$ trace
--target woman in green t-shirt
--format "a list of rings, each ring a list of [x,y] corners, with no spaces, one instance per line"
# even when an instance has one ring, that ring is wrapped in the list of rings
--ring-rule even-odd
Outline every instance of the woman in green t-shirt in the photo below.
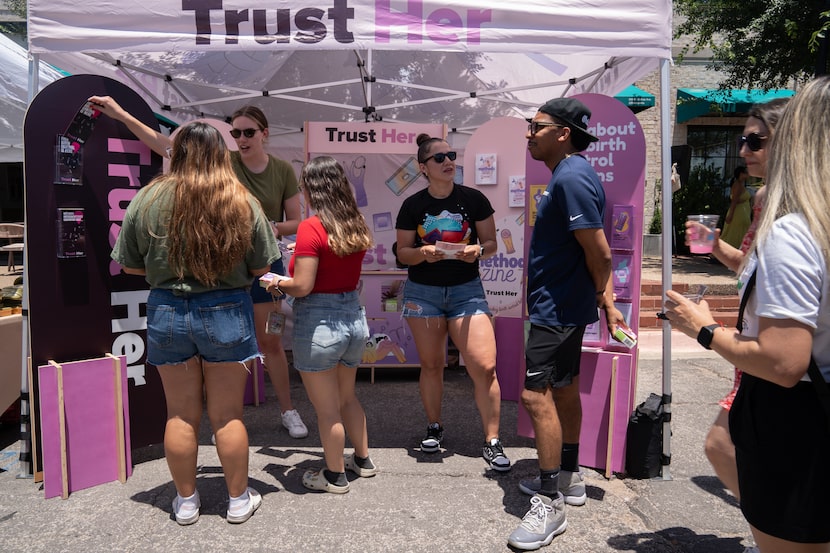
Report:
[[[245,290],[251,278],[265,274],[279,252],[272,230],[256,200],[239,182],[232,169],[226,144],[218,130],[206,123],[196,122],[183,126],[172,144],[170,170],[140,190],[130,203],[111,255],[127,274],[143,275],[151,288],[147,302],[147,361],[157,367],[164,389],[167,411],[164,439],[165,455],[177,492],[172,504],[175,520],[183,526],[197,522],[201,505],[196,483],[199,428],[204,404],[215,436],[229,494],[228,523],[244,523],[261,504],[260,493],[248,487],[248,436],[243,420],[243,398],[250,367],[258,355],[250,294]]]
[[[259,201],[277,237],[295,234],[301,218],[300,198],[295,173],[290,164],[267,153],[264,146],[269,134],[268,122],[262,110],[254,106],[245,106],[234,113],[231,118],[231,134],[238,146],[238,151],[231,151],[231,162],[238,178]],[[280,298],[275,298],[259,286],[257,282],[252,282],[251,292],[254,308],[257,341],[272,382],[281,411],[281,422],[292,438],[305,438],[308,431],[299,414],[293,406],[290,391],[288,363],[280,335],[265,333],[269,312],[281,310]],[[168,157],[172,143],[171,138],[152,129],[127,112],[110,96],[92,96],[88,100],[95,103],[101,112],[122,123],[140,140],[159,155]],[[286,274],[282,259],[277,259],[270,270],[277,274]]]

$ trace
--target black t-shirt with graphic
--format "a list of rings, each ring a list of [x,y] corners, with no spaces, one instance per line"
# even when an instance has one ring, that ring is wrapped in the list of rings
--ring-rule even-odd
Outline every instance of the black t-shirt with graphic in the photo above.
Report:
[[[437,199],[430,195],[427,188],[412,195],[403,202],[396,221],[396,229],[416,231],[415,247],[420,247],[426,244],[434,245],[439,240],[452,243],[477,244],[478,240],[475,223],[485,220],[495,212],[488,199],[478,190],[456,184],[448,198]],[[453,259],[446,259],[435,263],[424,262],[409,266],[408,273],[409,279],[420,284],[442,286],[451,286],[466,283],[480,276],[478,262],[470,263]]]

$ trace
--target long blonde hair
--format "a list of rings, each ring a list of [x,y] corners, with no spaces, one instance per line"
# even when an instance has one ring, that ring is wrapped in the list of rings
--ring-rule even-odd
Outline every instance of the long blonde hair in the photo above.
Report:
[[[169,173],[156,178],[147,186],[155,186],[153,201],[166,191],[173,193],[173,201],[169,211],[169,218],[162,222],[168,249],[168,263],[179,279],[189,274],[206,286],[216,286],[220,277],[230,273],[243,259],[252,246],[253,215],[247,191],[237,178],[231,166],[229,153],[219,130],[205,123],[193,122],[182,127],[173,139]]]
[[[782,115],[771,140],[767,174],[767,198],[758,227],[754,247],[763,243],[775,220],[790,213],[802,213],[813,237],[821,250],[830,270],[830,181],[830,157],[827,153],[827,148],[830,143],[830,76],[823,76],[810,81],[791,101]]]
[[[348,180],[342,167],[334,158],[327,156],[319,156],[309,161],[303,168],[299,184],[306,194],[310,206],[316,213],[328,235],[328,245],[331,251],[340,257],[368,249],[373,243],[372,236],[364,217],[360,212]]]

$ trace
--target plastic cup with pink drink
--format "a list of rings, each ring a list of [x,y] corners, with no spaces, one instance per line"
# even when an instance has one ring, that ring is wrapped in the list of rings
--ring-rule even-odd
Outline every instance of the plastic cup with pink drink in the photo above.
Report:
[[[709,214],[701,214],[699,215],[688,215],[686,219],[694,224],[688,226],[689,233],[688,234],[690,250],[692,254],[709,254],[713,251],[715,232],[719,219],[719,215]]]

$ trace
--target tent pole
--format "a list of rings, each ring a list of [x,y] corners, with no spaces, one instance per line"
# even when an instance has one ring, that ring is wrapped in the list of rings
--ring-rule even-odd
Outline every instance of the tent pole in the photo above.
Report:
[[[21,349],[21,387],[20,420],[19,469],[18,478],[32,478],[32,442],[35,438],[31,434],[31,396],[28,367],[29,363],[28,306],[28,248],[26,247],[28,230],[24,224],[23,274]],[[39,55],[35,54],[30,56],[28,79],[28,103],[30,105],[39,88]],[[24,223],[25,219],[25,192],[24,194]]]
[[[374,76],[373,65],[373,51],[371,48],[367,50],[366,63],[366,70],[369,76]],[[373,83],[371,79],[367,82],[366,91],[366,102],[368,106],[373,106],[372,93],[372,89]],[[375,116],[377,116],[377,112],[375,112]]]
[[[671,156],[670,85],[670,61],[663,58],[660,62],[660,96],[662,199],[662,289],[666,290],[672,288],[672,242],[669,238],[674,236],[672,217]],[[661,474],[663,480],[671,480],[670,464],[671,458],[671,401],[672,397],[671,376],[671,325],[664,319],[662,330],[662,397],[664,417],[663,421],[662,438]]]

